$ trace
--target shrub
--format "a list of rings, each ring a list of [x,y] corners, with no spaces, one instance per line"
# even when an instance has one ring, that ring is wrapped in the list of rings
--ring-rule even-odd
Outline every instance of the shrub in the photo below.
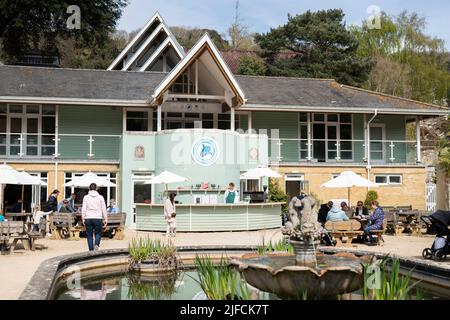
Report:
[[[372,190],[367,192],[366,198],[364,202],[364,205],[369,209],[371,209],[371,202],[376,200],[378,199],[378,195],[376,191],[372,191]]]
[[[287,214],[288,210],[287,203],[288,199],[288,195],[281,190],[278,183],[276,183],[274,179],[269,179],[269,200],[272,202],[282,202],[286,203],[282,205],[282,212]]]
[[[266,71],[266,66],[264,60],[258,57],[252,56],[244,56],[239,60],[239,64],[237,73],[240,75],[261,76],[265,75]]]

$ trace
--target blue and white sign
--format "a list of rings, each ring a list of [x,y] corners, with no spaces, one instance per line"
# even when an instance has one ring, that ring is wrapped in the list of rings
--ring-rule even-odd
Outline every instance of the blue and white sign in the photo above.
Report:
[[[209,137],[203,137],[196,140],[192,146],[192,156],[195,162],[200,165],[207,166],[214,164],[217,160],[219,156],[219,149],[217,144],[215,140]]]

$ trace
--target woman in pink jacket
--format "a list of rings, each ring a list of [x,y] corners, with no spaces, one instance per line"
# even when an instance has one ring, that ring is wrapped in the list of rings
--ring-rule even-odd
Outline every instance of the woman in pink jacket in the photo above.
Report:
[[[82,212],[82,221],[86,228],[86,232],[89,251],[98,250],[101,240],[102,226],[106,227],[107,223],[107,212],[104,197],[97,192],[97,186],[95,183],[91,183],[89,187],[89,191],[87,195],[83,197]],[[95,245],[94,247],[93,236],[95,232]]]

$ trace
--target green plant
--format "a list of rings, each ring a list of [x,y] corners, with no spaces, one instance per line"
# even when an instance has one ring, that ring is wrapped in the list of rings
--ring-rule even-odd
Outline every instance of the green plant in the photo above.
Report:
[[[237,74],[241,75],[258,76],[264,76],[266,72],[266,66],[264,60],[257,56],[243,56],[239,61],[238,69]]]
[[[280,240],[274,243],[271,241],[266,244],[265,245],[264,238],[263,239],[262,244],[257,247],[256,251],[259,255],[263,255],[267,253],[268,252],[278,251],[292,253],[294,252],[292,245],[290,244],[287,245],[286,241],[284,239],[280,239]]]
[[[269,179],[269,200],[272,202],[285,202],[282,206],[282,213],[288,213],[288,208],[287,203],[288,199],[288,195],[282,191],[278,183],[273,179]]]
[[[375,191],[372,190],[367,192],[365,202],[364,200],[364,205],[369,209],[371,209],[371,205],[372,201],[374,201],[378,199],[378,193]]]
[[[366,264],[363,264],[364,282],[363,296],[364,300],[408,300],[412,298],[413,294],[412,295],[413,290],[419,282],[411,283],[411,275],[413,270],[409,271],[405,276],[400,273],[400,261],[396,258],[388,258],[387,256],[374,264],[373,260]],[[416,287],[416,298],[421,300],[421,292]],[[373,286],[373,277],[378,275],[378,279],[376,279],[377,286]],[[372,266],[377,270],[374,274],[369,266]]]
[[[157,260],[159,265],[163,266],[168,264],[168,262],[176,258],[177,251],[175,247],[172,242],[163,242],[158,239],[155,240],[148,237],[146,238],[133,238],[130,242],[129,246],[130,262],[130,268],[132,269],[138,264],[145,260]]]
[[[437,146],[438,148],[438,153],[439,157],[438,158],[439,166],[445,170],[446,170],[448,175],[450,175],[450,130],[447,138],[444,138],[439,141]]]
[[[209,256],[200,256],[196,255],[195,259],[195,263],[199,280],[192,278],[199,284],[209,300],[249,300],[250,296],[250,292],[248,287],[244,280],[240,278],[240,273],[236,270],[229,267],[228,261],[223,256],[217,265],[214,265]]]

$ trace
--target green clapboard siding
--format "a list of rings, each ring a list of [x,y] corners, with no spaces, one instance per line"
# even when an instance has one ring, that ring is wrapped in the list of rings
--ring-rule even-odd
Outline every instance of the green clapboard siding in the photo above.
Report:
[[[100,137],[95,135],[122,135],[122,109],[115,107],[77,106],[61,106],[58,113],[59,123],[59,151],[61,159],[86,159],[89,152],[89,137],[85,136],[66,136],[63,134],[76,134],[93,135],[93,144],[92,153],[94,154],[93,159],[120,160],[120,149],[121,137]]]
[[[280,147],[282,161],[287,162],[295,162],[299,161],[299,141],[282,140],[285,139],[299,139],[299,120],[297,112],[254,112],[252,116],[252,125],[254,129],[258,130],[259,133],[267,133],[270,138],[276,138],[280,138],[282,143]],[[269,154],[274,155],[278,155],[277,146],[273,141],[269,145]],[[272,130],[278,130],[278,137],[276,135],[277,133]]]
[[[190,231],[194,232],[207,231],[234,231],[255,230],[281,227],[281,217],[280,219],[281,208],[281,204],[250,206],[243,205],[231,206],[177,206],[177,231]],[[137,230],[154,231],[166,231],[167,225],[164,219],[163,212],[163,206],[137,205],[136,210]],[[248,211],[248,221],[247,218],[247,209]]]
[[[364,158],[364,116],[361,114],[354,114],[353,117],[353,140],[359,140],[354,142],[353,143],[353,161],[358,163],[362,163]]]

